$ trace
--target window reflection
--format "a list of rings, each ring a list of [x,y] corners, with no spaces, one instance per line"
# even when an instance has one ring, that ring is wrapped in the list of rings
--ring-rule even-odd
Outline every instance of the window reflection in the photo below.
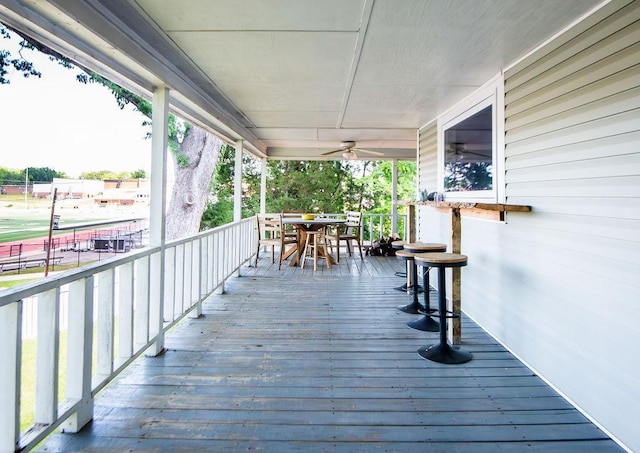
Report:
[[[492,106],[489,106],[444,131],[445,146],[444,151],[444,192],[480,191],[493,189],[493,155]]]

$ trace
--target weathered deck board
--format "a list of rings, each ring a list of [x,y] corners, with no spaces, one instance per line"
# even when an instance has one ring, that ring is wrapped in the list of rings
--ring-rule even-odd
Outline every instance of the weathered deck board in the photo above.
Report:
[[[291,268],[285,262],[280,272],[264,254],[256,267],[243,268],[242,277],[229,280],[226,294],[212,297],[204,306],[204,317],[185,320],[166,336],[167,352],[160,357],[139,359],[96,398],[95,420],[78,435],[53,435],[40,451],[238,451],[243,450],[308,452],[333,451],[440,451],[483,452],[533,450],[556,451],[622,451],[616,444],[474,323],[463,317],[463,346],[474,354],[473,360],[463,365],[443,365],[424,360],[416,352],[420,346],[436,342],[437,334],[411,330],[405,324],[417,317],[396,310],[409,296],[392,288],[402,282],[393,273],[402,269],[402,262],[392,258],[342,259],[333,269]]]

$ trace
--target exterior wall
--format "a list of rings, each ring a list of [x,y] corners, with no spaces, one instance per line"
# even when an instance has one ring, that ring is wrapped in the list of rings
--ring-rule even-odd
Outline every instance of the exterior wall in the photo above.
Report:
[[[462,270],[462,309],[626,447],[640,452],[640,430],[636,429],[640,413],[640,293],[640,61],[640,1],[613,3],[562,35],[505,72],[505,139],[506,203],[532,205],[532,213],[508,213],[505,223],[463,218],[462,251],[469,256],[469,265]],[[449,236],[447,216],[427,207],[421,207],[419,239],[446,242]],[[425,160],[437,159],[429,150],[425,150]],[[427,184],[431,177],[421,174],[421,184]],[[433,167],[421,161],[420,169],[429,168]]]
[[[25,191],[25,184],[21,185],[4,185],[0,186],[0,193],[7,195],[24,195]],[[27,193],[29,194],[33,192],[33,185],[27,187]]]
[[[418,158],[417,162],[418,180],[418,191],[426,190],[429,193],[437,191],[437,122],[433,121],[420,129],[418,137]],[[432,222],[429,223],[428,212],[424,207],[418,206],[416,210],[417,224],[417,240],[421,241],[428,242],[428,238],[422,237],[428,229]]]

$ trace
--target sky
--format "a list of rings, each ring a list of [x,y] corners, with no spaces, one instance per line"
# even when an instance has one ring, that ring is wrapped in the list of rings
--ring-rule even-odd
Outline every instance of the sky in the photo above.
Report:
[[[149,175],[151,151],[151,140],[144,140],[147,130],[142,125],[145,117],[128,106],[121,110],[111,92],[100,84],[81,84],[74,79],[79,69],[65,69],[36,51],[26,51],[22,53],[42,74],[41,78],[24,78],[22,74],[14,71],[7,75],[11,84],[0,85],[0,167],[16,170],[21,170],[27,167],[48,167],[65,173],[70,177],[78,177],[81,172],[107,170],[118,172],[144,169]],[[10,49],[11,41],[2,39],[0,43],[0,49]]]

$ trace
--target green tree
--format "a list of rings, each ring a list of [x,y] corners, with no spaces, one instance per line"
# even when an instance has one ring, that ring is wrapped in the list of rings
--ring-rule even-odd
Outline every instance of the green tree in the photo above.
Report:
[[[139,169],[132,172],[131,171],[130,177],[133,179],[146,179],[146,171],[143,169]]]
[[[24,171],[15,170],[7,169],[9,168],[0,167],[0,185],[19,185],[24,184],[25,178]]]
[[[127,179],[130,173],[126,172],[117,172],[109,170],[101,170],[97,171],[93,171],[83,172],[79,175],[79,179],[92,180],[114,180]]]
[[[235,155],[235,148],[225,144],[221,149],[219,158],[214,171],[214,175],[211,185],[209,200],[203,214],[201,222],[201,229],[213,228],[233,221],[234,201]],[[259,212],[260,192],[260,170],[258,161],[246,155],[243,155],[242,217],[249,217]]]
[[[169,121],[169,146],[174,157],[174,168],[175,180],[166,215],[166,238],[171,239],[194,234],[199,230],[200,222],[207,201],[212,174],[223,141],[195,125],[191,125],[170,114]],[[87,68],[77,64],[67,57],[20,32],[0,24],[0,33],[3,38],[10,38],[12,33],[21,37],[19,57],[13,57],[8,50],[0,50],[0,84],[7,84],[11,81],[5,77],[8,72],[7,68],[12,67],[25,76],[42,76],[31,63],[22,56],[22,50],[36,50],[48,55],[62,65],[69,68],[78,67],[82,72],[75,77],[82,83],[97,83],[109,88],[121,109],[130,104],[147,118],[142,124],[149,127],[152,114],[152,106],[150,102],[138,95],[116,84]]]
[[[63,172],[59,172],[55,170],[48,167],[28,167],[28,178],[29,182],[41,183],[52,182],[54,178],[65,178],[66,174]],[[22,178],[24,182],[26,169],[22,173]]]
[[[349,172],[349,164],[341,161],[288,161],[269,161],[267,185],[266,210],[270,212],[297,211],[308,211],[320,213],[343,212],[350,202],[351,194],[346,190],[353,175]]]

